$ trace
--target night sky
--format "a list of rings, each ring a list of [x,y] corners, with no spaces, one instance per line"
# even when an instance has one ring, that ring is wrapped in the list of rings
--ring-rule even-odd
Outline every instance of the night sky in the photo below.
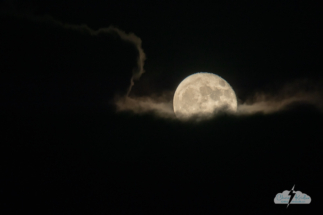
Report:
[[[314,213],[323,200],[321,196],[322,138],[322,60],[320,8],[311,1],[278,2],[266,1],[160,1],[46,0],[11,1],[3,0],[0,4],[0,114],[2,126],[1,139],[1,196],[4,196],[5,214],[243,214],[279,214],[290,212]],[[210,72],[221,76],[233,87],[238,99],[238,110],[249,110],[249,114],[233,115],[223,114],[204,121],[181,121],[172,115],[172,99],[177,86],[186,77],[197,72]],[[295,184],[295,189],[307,194],[313,199],[310,205],[275,205],[274,200],[276,194],[291,189]],[[131,98],[132,103],[118,105],[121,98]]]

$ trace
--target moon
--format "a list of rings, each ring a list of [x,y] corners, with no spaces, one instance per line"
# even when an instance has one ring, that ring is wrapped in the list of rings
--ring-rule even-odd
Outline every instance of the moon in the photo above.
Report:
[[[229,83],[219,76],[212,73],[203,72],[199,72],[191,75],[185,78],[178,86],[175,92],[173,99],[173,106],[175,114],[177,118],[187,118],[191,117],[195,115],[206,116],[211,116],[215,113],[221,110],[227,112],[237,112],[237,100],[236,95]]]

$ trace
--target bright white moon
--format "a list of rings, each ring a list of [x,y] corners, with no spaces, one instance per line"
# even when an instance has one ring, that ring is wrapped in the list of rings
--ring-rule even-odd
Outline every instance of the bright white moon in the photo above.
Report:
[[[235,93],[232,88],[224,79],[217,75],[211,73],[201,72],[190,75],[187,77],[180,83],[175,92],[173,100],[173,105],[175,114],[179,118],[185,118],[190,117],[197,114],[200,115],[207,116],[211,115],[217,111],[224,110],[230,112],[236,112],[237,108],[237,99]]]

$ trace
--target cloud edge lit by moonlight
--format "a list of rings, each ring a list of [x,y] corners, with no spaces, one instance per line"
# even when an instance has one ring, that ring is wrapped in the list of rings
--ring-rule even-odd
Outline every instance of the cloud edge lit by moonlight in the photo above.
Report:
[[[262,114],[266,115],[284,111],[295,104],[301,104],[310,105],[323,113],[323,105],[322,101],[323,91],[321,88],[319,83],[313,83],[313,81],[307,80],[296,80],[285,85],[275,93],[269,92],[256,92],[250,96],[244,101],[239,104],[235,113],[232,112],[227,114],[234,116],[245,116],[257,114]],[[179,120],[176,116],[173,109],[173,96],[176,91],[167,91],[160,95],[152,95],[141,97],[131,96],[133,97],[115,97],[115,104],[117,112],[121,112],[128,111],[134,114],[145,114],[149,113],[162,118],[175,119]],[[215,111],[214,114],[209,117],[200,117],[202,119],[208,119],[216,117],[218,111]],[[310,90],[305,89],[308,85],[312,86]],[[199,115],[194,118],[199,119]]]

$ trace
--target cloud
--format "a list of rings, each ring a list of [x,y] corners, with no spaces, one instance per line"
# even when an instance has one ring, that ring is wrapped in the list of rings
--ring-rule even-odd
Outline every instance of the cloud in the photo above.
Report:
[[[13,17],[31,21],[38,23],[43,23],[72,31],[79,32],[81,34],[90,35],[94,37],[98,37],[107,35],[111,36],[115,39],[118,39],[124,42],[133,46],[137,53],[136,64],[130,73],[131,73],[131,77],[129,81],[129,86],[127,90],[127,95],[130,92],[135,80],[138,80],[145,71],[144,68],[144,64],[146,59],[146,55],[142,47],[142,41],[140,37],[131,32],[127,33],[124,31],[112,25],[96,30],[91,29],[90,27],[84,24],[80,25],[65,23],[59,21],[48,15],[42,16],[36,16],[29,12],[19,10],[15,1],[7,1],[2,5],[6,6],[6,10],[2,11],[2,14],[9,17]]]
[[[295,191],[295,195],[290,204],[309,204],[311,201],[311,197],[306,194],[299,191]],[[290,191],[285,190],[284,192],[280,193],[277,194],[274,199],[274,203],[277,204],[288,204],[289,200],[291,196],[289,195]]]
[[[174,119],[176,117],[174,113],[173,108],[172,100],[173,92],[169,91],[165,92],[160,95],[154,95],[138,97],[120,96],[116,96],[114,102],[117,112],[128,111],[129,111],[135,114],[140,114],[151,113],[158,116],[158,117]]]
[[[251,96],[242,103],[238,105],[238,114],[245,115],[258,113],[267,114],[274,113],[280,111],[286,110],[293,107],[293,105],[300,104],[307,104],[312,105],[318,109],[322,110],[323,106],[321,98],[322,98],[323,92],[321,88],[322,85],[320,83],[303,79],[305,80],[296,80],[290,83],[286,84],[275,92],[257,92]]]
[[[54,19],[53,17],[47,16],[40,17],[25,13],[20,13],[16,12],[10,12],[12,16],[23,18],[37,22],[47,23],[55,26],[95,37],[107,35],[117,38],[128,44],[131,44],[136,51],[136,60],[135,65],[132,69],[125,85],[128,86],[125,97],[122,95],[117,95],[114,100],[114,103],[118,112],[125,111],[130,111],[136,114],[151,113],[155,114],[160,117],[171,118],[175,118],[175,115],[173,111],[172,101],[175,90],[171,92],[165,92],[160,95],[153,94],[141,97],[135,96],[129,96],[135,81],[139,79],[144,72],[145,74],[144,66],[146,55],[142,47],[142,40],[132,32],[128,33],[114,26],[111,26],[94,30],[86,25],[76,25],[64,23]],[[289,109],[295,104],[298,103],[309,104],[321,110],[323,106],[321,100],[323,90],[318,86],[323,86],[322,83],[314,83],[313,81],[305,80],[299,80],[286,84],[278,90],[274,91],[258,91],[244,101],[239,103],[237,115],[249,115],[258,113],[267,114],[273,113]],[[7,1],[8,8],[15,8],[13,1]]]
[[[94,36],[97,36],[101,34],[109,34],[114,35],[118,37],[124,41],[130,43],[135,46],[138,52],[137,59],[137,63],[135,68],[133,68],[131,81],[131,85],[129,86],[128,93],[129,94],[134,83],[134,80],[138,80],[143,73],[145,72],[144,67],[144,63],[146,59],[146,55],[142,47],[142,40],[132,32],[128,33],[116,27],[112,26],[110,26],[106,28],[101,28],[97,30],[92,29],[86,25],[75,25],[63,23],[54,19],[50,16],[46,16],[42,18],[41,19],[37,17],[36,19],[39,20],[48,21],[46,22],[51,22],[64,28],[78,31],[82,32],[86,32]]]
[[[110,26],[106,28],[101,28],[96,31],[95,31],[91,29],[86,25],[82,25],[80,26],[78,25],[64,24],[56,21],[56,23],[66,28],[82,31],[86,31],[95,36],[97,35],[104,34],[112,34],[117,36],[124,41],[128,42],[134,45],[138,52],[137,57],[137,62],[136,67],[133,68],[129,87],[127,91],[128,96],[130,92],[135,80],[138,80],[145,71],[144,68],[144,63],[146,59],[146,55],[142,47],[142,40],[132,32],[128,33],[120,29],[113,26]]]
[[[238,109],[234,116],[260,114],[269,114],[287,110],[293,108],[293,105],[302,104],[310,105],[320,110],[323,110],[322,97],[323,92],[320,86],[322,86],[320,83],[308,80],[297,80],[287,84],[273,92],[257,92],[238,105]],[[156,95],[152,95],[143,97],[130,96],[120,97],[115,97],[115,104],[117,112],[128,111],[138,114],[151,113],[163,118],[176,118],[176,117],[173,111],[173,103],[172,103],[174,91],[169,91],[161,94],[160,96]],[[199,121],[202,119],[209,119],[220,113],[216,112],[211,117],[199,116],[194,117],[194,120]]]

